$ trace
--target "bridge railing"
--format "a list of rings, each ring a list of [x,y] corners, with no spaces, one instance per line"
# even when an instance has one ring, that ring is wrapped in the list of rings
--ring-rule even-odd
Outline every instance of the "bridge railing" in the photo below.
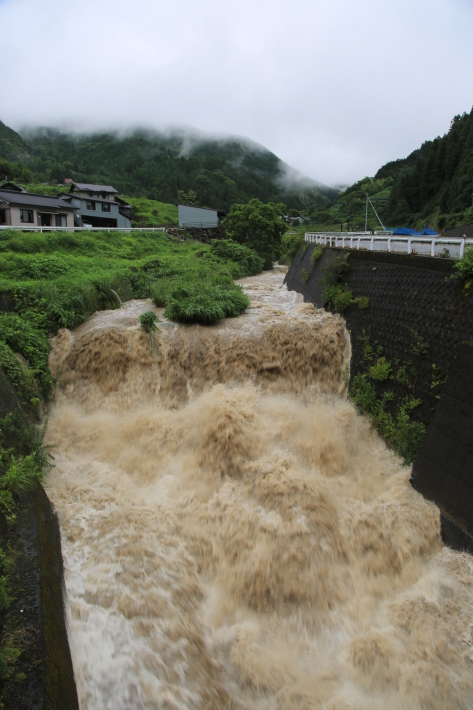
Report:
[[[463,258],[465,247],[473,246],[473,239],[423,236],[403,236],[390,233],[380,236],[371,234],[367,232],[317,232],[311,233],[307,232],[304,241],[332,247],[374,251],[401,252],[429,255],[433,257],[440,255],[441,250],[445,256],[445,250],[451,251],[447,248],[452,246],[452,257]]]

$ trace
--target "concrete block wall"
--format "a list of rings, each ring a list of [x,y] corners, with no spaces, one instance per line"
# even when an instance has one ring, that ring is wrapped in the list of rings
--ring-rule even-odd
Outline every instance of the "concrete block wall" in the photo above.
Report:
[[[310,259],[316,245],[308,244],[303,246],[291,265],[286,278],[287,287],[300,293],[317,307],[324,307],[324,286],[321,282],[325,269],[336,256],[347,261],[348,269],[341,279],[354,297],[363,296],[370,298],[370,307],[363,311],[354,303],[344,313],[352,344],[350,379],[366,370],[363,338],[367,337],[372,345],[381,347],[383,355],[392,363],[405,364],[413,374],[408,389],[394,378],[386,382],[372,382],[378,397],[389,389],[399,398],[407,395],[422,401],[411,413],[412,419],[422,422],[428,430],[413,469],[413,485],[427,497],[435,501],[442,512],[442,532],[447,543],[466,550],[473,539],[473,495],[473,375],[466,374],[473,371],[473,294],[451,277],[454,272],[452,260],[418,256],[326,248],[321,259],[314,268]],[[426,353],[419,355],[415,353],[416,338],[428,345]]]

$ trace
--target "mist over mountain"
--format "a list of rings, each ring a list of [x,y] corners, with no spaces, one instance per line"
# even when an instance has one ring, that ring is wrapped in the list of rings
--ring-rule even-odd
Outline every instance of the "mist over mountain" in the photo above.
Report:
[[[128,133],[104,132],[87,135],[71,133],[49,128],[23,131],[21,136],[2,124],[0,128],[0,156],[24,166],[41,182],[62,183],[65,178],[100,184],[113,184],[121,193],[131,196],[141,196],[169,203],[186,201],[209,207],[228,210],[233,203],[245,203],[255,196],[263,201],[284,202],[289,209],[310,211],[338,195],[338,191],[301,175],[265,148],[249,140],[238,137],[217,138],[186,130],[159,132],[142,129]]]

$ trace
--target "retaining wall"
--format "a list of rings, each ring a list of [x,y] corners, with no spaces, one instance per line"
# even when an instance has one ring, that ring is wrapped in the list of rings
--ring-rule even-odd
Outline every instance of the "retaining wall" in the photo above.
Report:
[[[54,510],[42,486],[38,483],[33,490],[23,494],[16,505],[16,520],[8,522],[3,509],[0,512],[0,545],[13,563],[9,579],[11,602],[0,614],[0,627],[7,664],[7,675],[0,683],[0,708],[20,710],[75,710],[79,708],[65,621],[63,565],[59,524]],[[26,425],[33,425],[34,419],[27,407],[22,405],[8,379],[0,370],[0,418],[3,424],[8,413],[19,412]]]
[[[451,278],[454,260],[343,249],[324,249],[322,259],[313,267],[311,258],[315,245],[306,243],[293,261],[286,277],[287,288],[297,291],[319,308],[324,307],[324,271],[336,257],[347,262],[348,270],[342,275],[342,282],[351,292],[354,299],[361,296],[369,297],[369,307],[363,310],[353,303],[344,313],[352,344],[350,380],[369,369],[365,351],[367,342],[392,364],[392,377],[384,382],[370,381],[379,397],[389,391],[394,393],[396,402],[406,398],[421,399],[421,404],[411,411],[411,418],[425,425],[427,432],[422,447],[414,464],[413,484],[425,495],[436,502],[443,514],[442,527],[445,540],[454,546],[467,549],[471,542],[473,505],[473,410],[468,403],[473,404],[473,376],[465,376],[473,364],[472,348],[463,344],[473,342],[473,294],[459,282]],[[400,371],[406,373],[406,378],[398,376]]]
[[[15,676],[3,688],[1,707],[23,710],[79,710],[79,706],[66,628],[63,594],[63,566],[59,525],[53,507],[39,483],[35,489],[24,497],[20,506],[14,533],[9,539],[17,561],[12,574],[14,585],[14,598],[8,610],[8,626],[14,644],[21,653],[14,666]]]

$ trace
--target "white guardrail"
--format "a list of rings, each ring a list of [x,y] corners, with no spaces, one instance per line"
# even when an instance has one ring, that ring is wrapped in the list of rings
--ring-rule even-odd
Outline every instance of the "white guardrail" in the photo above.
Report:
[[[372,234],[368,232],[319,232],[305,234],[305,241],[332,247],[374,251],[401,252],[429,255],[433,257],[439,256],[440,252],[452,246],[454,253],[451,258],[457,257],[462,258],[466,246],[473,246],[473,239],[460,238],[454,239],[424,236],[405,236],[388,233],[381,236]]]
[[[80,227],[32,226],[21,226],[1,225],[0,230],[8,230],[29,231],[40,232],[40,233],[53,231],[64,232],[79,232],[83,231],[87,232],[94,231],[122,232],[143,231],[150,231],[165,232],[168,230],[164,227],[147,227],[135,228],[101,227]]]

